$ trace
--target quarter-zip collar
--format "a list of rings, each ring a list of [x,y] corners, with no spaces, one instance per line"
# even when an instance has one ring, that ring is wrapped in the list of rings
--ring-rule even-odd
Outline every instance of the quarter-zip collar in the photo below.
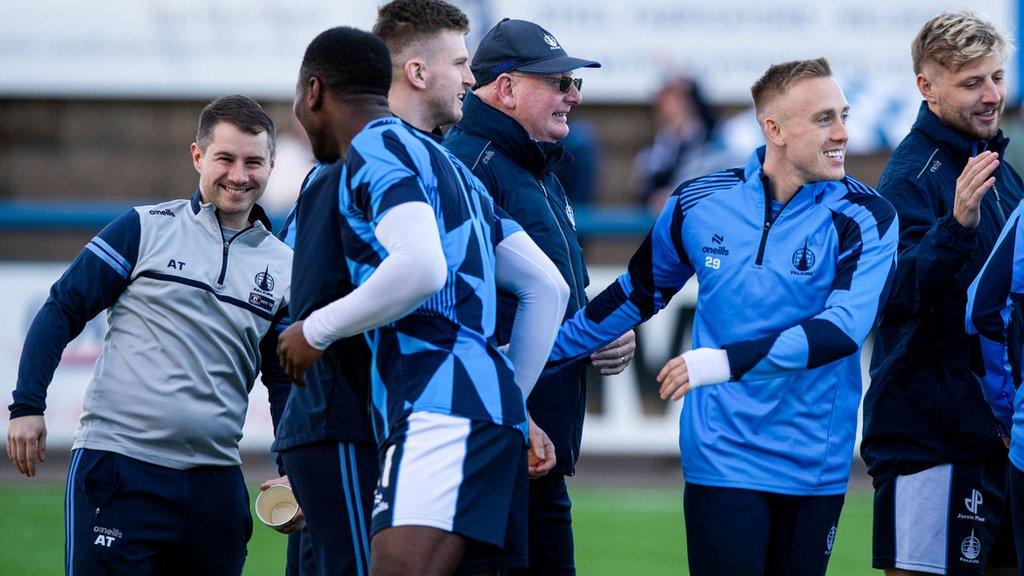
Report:
[[[526,131],[514,118],[487,104],[471,92],[466,92],[463,103],[463,119],[455,125],[460,130],[488,141],[503,155],[529,171],[536,177],[540,178],[553,171],[572,162],[572,157],[560,144],[533,140]]]
[[[969,158],[982,151],[989,150],[996,152],[1002,156],[1010,140],[1000,130],[989,140],[982,140],[966,136],[946,124],[928,108],[927,102],[922,102],[913,130],[921,131],[926,137],[940,147],[944,149],[963,166]]]
[[[761,208],[771,204],[770,189],[768,183],[768,177],[763,171],[763,165],[766,147],[762,145],[751,155],[744,169],[744,176],[748,187],[752,187],[757,192],[753,195]],[[787,202],[783,210],[788,214],[798,211],[807,205],[820,204],[830,187],[835,181],[818,181],[808,183],[799,188],[792,198]]]
[[[249,228],[244,229],[232,238],[232,242],[238,241],[249,245],[256,246],[272,233],[272,224],[264,209],[255,203],[250,212],[248,220],[250,224]],[[220,239],[221,235],[221,226],[216,214],[217,208],[215,204],[202,202],[201,192],[197,187],[190,199],[190,205],[193,216],[197,218],[203,218],[203,213],[208,213],[209,217],[203,220],[203,224]],[[259,234],[243,234],[248,231],[254,228]]]

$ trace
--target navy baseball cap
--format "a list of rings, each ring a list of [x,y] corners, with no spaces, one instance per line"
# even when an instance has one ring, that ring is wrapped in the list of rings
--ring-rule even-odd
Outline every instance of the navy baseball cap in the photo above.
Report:
[[[471,63],[471,69],[479,87],[488,84],[497,78],[500,74],[514,70],[529,73],[545,74],[566,72],[584,67],[601,67],[598,62],[568,56],[554,36],[538,25],[528,21],[505,18],[493,27],[481,40]]]

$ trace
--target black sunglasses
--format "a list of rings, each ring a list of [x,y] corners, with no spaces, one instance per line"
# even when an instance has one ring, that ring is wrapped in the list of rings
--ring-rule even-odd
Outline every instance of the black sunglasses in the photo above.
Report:
[[[583,80],[582,78],[576,78],[568,76],[563,76],[558,79],[558,90],[562,93],[567,93],[570,89],[571,86],[575,85],[577,91],[581,91]]]
[[[514,74],[509,75],[521,75],[532,76],[551,83],[557,83],[558,90],[562,93],[567,93],[573,85],[576,87],[577,91],[581,91],[583,80],[582,78],[576,78],[569,76],[563,76],[557,79],[549,77],[532,74],[524,74],[522,73]]]

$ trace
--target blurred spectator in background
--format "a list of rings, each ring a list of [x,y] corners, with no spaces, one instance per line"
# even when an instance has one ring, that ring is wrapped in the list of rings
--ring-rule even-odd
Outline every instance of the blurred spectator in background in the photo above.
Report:
[[[571,203],[576,207],[591,204],[597,193],[599,170],[602,160],[602,152],[595,124],[587,120],[578,119],[570,123],[571,128],[568,135],[558,142],[573,157],[573,161],[556,169],[555,174],[560,181]]]
[[[659,213],[665,200],[677,185],[684,181],[687,164],[699,160],[716,124],[716,118],[695,79],[683,76],[670,77],[657,92],[652,103],[657,132],[653,144],[638,154],[634,164],[634,186],[638,199],[654,213]]]
[[[1002,119],[1001,128],[1004,134],[1009,140],[1009,144],[1001,157],[1013,167],[1024,166],[1024,106],[1020,101],[1015,104],[1006,106]]]
[[[283,125],[278,135],[275,166],[260,204],[272,215],[284,215],[291,209],[297,198],[302,184],[315,162],[310,150],[309,140],[295,117],[291,115],[289,123]]]

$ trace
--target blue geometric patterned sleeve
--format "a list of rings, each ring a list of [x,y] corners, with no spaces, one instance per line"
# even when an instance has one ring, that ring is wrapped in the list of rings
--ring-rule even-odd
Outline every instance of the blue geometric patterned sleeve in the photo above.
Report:
[[[646,320],[662,309],[695,272],[683,248],[681,233],[685,216],[683,195],[677,193],[669,199],[648,235],[630,260],[627,271],[564,324],[560,330],[548,362],[557,364],[582,358]]]
[[[898,228],[895,210],[885,199],[873,193],[852,194],[843,200],[839,210],[832,210],[833,224],[840,240],[834,280],[824,308],[807,321],[761,338],[723,345],[728,354],[732,380],[759,380],[776,378],[792,372],[816,368],[852,354],[858,350],[872,327],[885,292],[895,271]]]
[[[506,238],[517,232],[523,231],[523,228],[497,204],[493,204],[495,219],[493,223],[494,225],[492,232],[492,243],[495,248],[500,243]],[[494,203],[489,197],[487,201]]]
[[[990,256],[969,288],[965,327],[968,334],[978,334],[984,369],[983,374],[978,375],[983,394],[999,424],[1003,435],[1008,438],[1012,425],[1016,385],[1021,379],[1021,375],[1013,373],[1009,358],[1007,331],[1012,306],[1024,293],[1024,229],[1019,225],[1023,204],[1018,206],[1008,220]]]
[[[113,305],[130,282],[138,256],[140,237],[140,221],[138,212],[133,209],[113,221],[88,243],[57,282],[52,287],[48,298],[34,319],[26,336],[20,359],[17,384],[13,394],[14,401],[9,407],[12,417],[44,414],[46,390],[60,361],[64,349],[83,329],[88,321],[105,309]]]
[[[421,201],[432,205],[436,204],[436,198],[432,201],[426,190],[436,189],[437,183],[431,167],[430,158],[422,143],[400,137],[396,131],[388,129],[381,131],[364,132],[354,140],[346,160],[353,205],[361,212],[365,220],[376,225],[389,209],[406,202]]]

